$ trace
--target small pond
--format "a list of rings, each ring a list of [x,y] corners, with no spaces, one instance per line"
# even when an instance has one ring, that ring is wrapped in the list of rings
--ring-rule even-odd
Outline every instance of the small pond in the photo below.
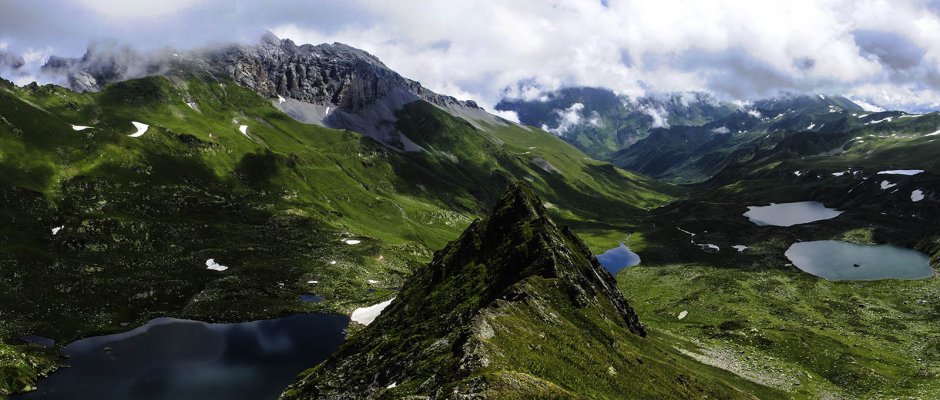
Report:
[[[303,302],[314,302],[312,303],[322,302],[324,299],[324,297],[312,294],[302,294],[298,296],[298,301]]]
[[[773,203],[767,206],[748,206],[749,211],[742,214],[755,224],[761,226],[790,226],[834,218],[843,213],[843,211],[827,208],[821,203],[813,201],[803,201],[805,202],[782,203]]]
[[[159,318],[128,332],[84,339],[71,343],[63,349],[68,367],[60,369],[39,382],[37,391],[13,397],[13,399],[58,399],[81,400],[137,399],[158,400],[215,399],[238,400],[276,399],[286,386],[294,381],[298,373],[323,361],[342,343],[349,319],[344,316],[313,313],[296,315],[277,319],[231,324],[215,324],[169,318]]]
[[[934,274],[934,270],[929,264],[929,257],[920,252],[892,245],[864,245],[838,241],[824,240],[794,243],[785,253],[786,257],[801,270],[828,280],[867,280],[898,279],[909,280],[931,278]]]
[[[619,246],[608,250],[601,254],[596,256],[599,263],[615,277],[618,272],[624,268],[634,266],[640,264],[640,257],[628,248],[622,241]]]

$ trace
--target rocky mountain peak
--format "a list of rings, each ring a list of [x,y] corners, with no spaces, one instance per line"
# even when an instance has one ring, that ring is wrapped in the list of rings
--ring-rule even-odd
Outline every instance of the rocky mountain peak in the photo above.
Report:
[[[624,334],[609,340],[633,341],[647,335],[636,314],[620,294],[611,275],[599,265],[583,242],[569,229],[556,226],[531,188],[524,184],[514,184],[498,203],[489,218],[473,222],[460,237],[435,254],[432,262],[412,275],[394,300],[372,324],[350,338],[331,358],[285,392],[284,398],[378,398],[391,386],[408,386],[411,394],[436,396],[453,391],[471,393],[481,390],[479,386],[452,389],[457,382],[464,381],[496,363],[494,357],[504,351],[496,348],[502,331],[493,327],[497,319],[515,312],[521,317],[551,320],[563,315],[601,315],[604,326],[617,326]],[[586,331],[572,335],[605,332],[609,330],[580,321]],[[516,346],[530,346],[524,339],[512,337]]]
[[[99,91],[108,83],[156,75],[187,75],[193,73],[226,77],[275,101],[275,106],[299,121],[359,132],[399,151],[418,151],[423,149],[395,129],[397,111],[410,102],[421,100],[428,102],[483,129],[487,126],[502,125],[506,122],[488,113],[472,101],[464,101],[429,90],[416,81],[402,77],[369,52],[340,43],[298,45],[267,32],[255,45],[229,45],[188,52],[167,51],[144,55],[121,45],[91,46],[82,58],[52,57],[43,68],[44,73],[59,76],[75,91]]]

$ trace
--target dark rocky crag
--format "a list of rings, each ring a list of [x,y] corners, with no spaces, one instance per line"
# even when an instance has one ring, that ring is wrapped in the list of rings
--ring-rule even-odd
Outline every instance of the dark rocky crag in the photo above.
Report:
[[[463,101],[425,89],[419,82],[405,78],[386,66],[376,57],[364,51],[340,43],[298,46],[289,39],[280,39],[269,33],[256,45],[229,45],[189,52],[142,54],[125,47],[100,45],[90,47],[82,58],[52,57],[42,69],[47,74],[58,77],[75,91],[99,91],[107,84],[142,77],[155,75],[184,77],[192,73],[227,78],[275,101],[276,106],[299,121],[360,132],[396,150],[413,151],[422,149],[395,129],[395,112],[408,103],[420,100],[426,101],[481,128],[487,125],[502,125],[506,122],[488,113],[472,101]]]
[[[600,396],[673,398],[692,395],[682,391],[693,386],[696,392],[725,389],[721,382],[696,387],[697,380],[679,390],[647,383],[676,378],[675,371],[682,369],[648,358],[647,333],[637,315],[618,290],[612,277],[601,267],[582,241],[569,229],[556,226],[533,191],[524,184],[514,184],[501,199],[489,219],[474,221],[459,238],[435,254],[433,261],[410,277],[397,297],[372,324],[354,334],[329,360],[306,373],[282,395],[282,399],[342,399],[418,397],[414,398],[575,398]],[[618,380],[610,378],[626,368],[630,372]],[[595,388],[590,387],[592,378],[604,381]]]

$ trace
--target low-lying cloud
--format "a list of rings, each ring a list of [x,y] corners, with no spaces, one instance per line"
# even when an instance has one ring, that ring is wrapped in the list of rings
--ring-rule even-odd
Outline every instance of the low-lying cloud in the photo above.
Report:
[[[753,99],[791,92],[840,94],[889,108],[916,110],[940,108],[940,7],[936,1],[888,2],[877,0],[831,0],[688,2],[677,0],[558,0],[548,3],[541,0],[502,2],[471,0],[446,2],[362,0],[344,2],[185,0],[151,3],[92,0],[50,0],[39,7],[29,2],[4,2],[0,7],[0,39],[13,59],[0,61],[0,73],[19,82],[31,78],[40,61],[30,62],[26,54],[45,60],[51,55],[81,56],[87,44],[110,40],[144,52],[165,48],[195,48],[217,43],[254,43],[266,30],[298,42],[341,42],[365,49],[402,74],[434,90],[478,102],[490,109],[504,95],[533,99],[543,98],[544,92],[567,86],[605,87],[634,98],[651,92],[706,91],[724,99]],[[24,65],[13,67],[21,57]]]

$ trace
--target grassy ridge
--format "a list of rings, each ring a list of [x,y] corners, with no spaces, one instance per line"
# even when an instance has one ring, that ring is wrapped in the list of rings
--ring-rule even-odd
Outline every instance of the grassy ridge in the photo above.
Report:
[[[270,100],[229,82],[196,75],[183,78],[154,77],[111,84],[100,93],[77,93],[55,86],[0,87],[0,214],[12,222],[0,228],[0,338],[13,345],[22,334],[48,335],[62,344],[91,334],[123,330],[157,316],[175,316],[207,320],[242,320],[316,310],[347,312],[356,306],[388,298],[410,272],[491,205],[490,199],[510,180],[531,176],[537,189],[558,205],[554,212],[596,228],[597,247],[613,246],[605,239],[631,229],[628,216],[670,200],[669,188],[591,160],[548,133],[509,125],[484,132],[425,103],[415,103],[400,112],[400,128],[435,148],[427,153],[397,153],[358,133],[302,124],[275,109]],[[509,142],[541,147],[539,154],[559,169],[555,176],[520,156]],[[602,220],[597,206],[623,210],[619,219]],[[297,295],[312,292],[327,299],[321,303],[299,303]],[[204,264],[209,257],[230,268],[223,272],[207,271]],[[150,125],[145,135],[134,139],[132,120]],[[10,347],[13,354],[41,354],[37,348]],[[5,381],[5,390],[24,387],[25,380]],[[75,132],[70,124],[94,127]],[[51,228],[65,226],[53,236]],[[361,244],[345,244],[352,237]]]

